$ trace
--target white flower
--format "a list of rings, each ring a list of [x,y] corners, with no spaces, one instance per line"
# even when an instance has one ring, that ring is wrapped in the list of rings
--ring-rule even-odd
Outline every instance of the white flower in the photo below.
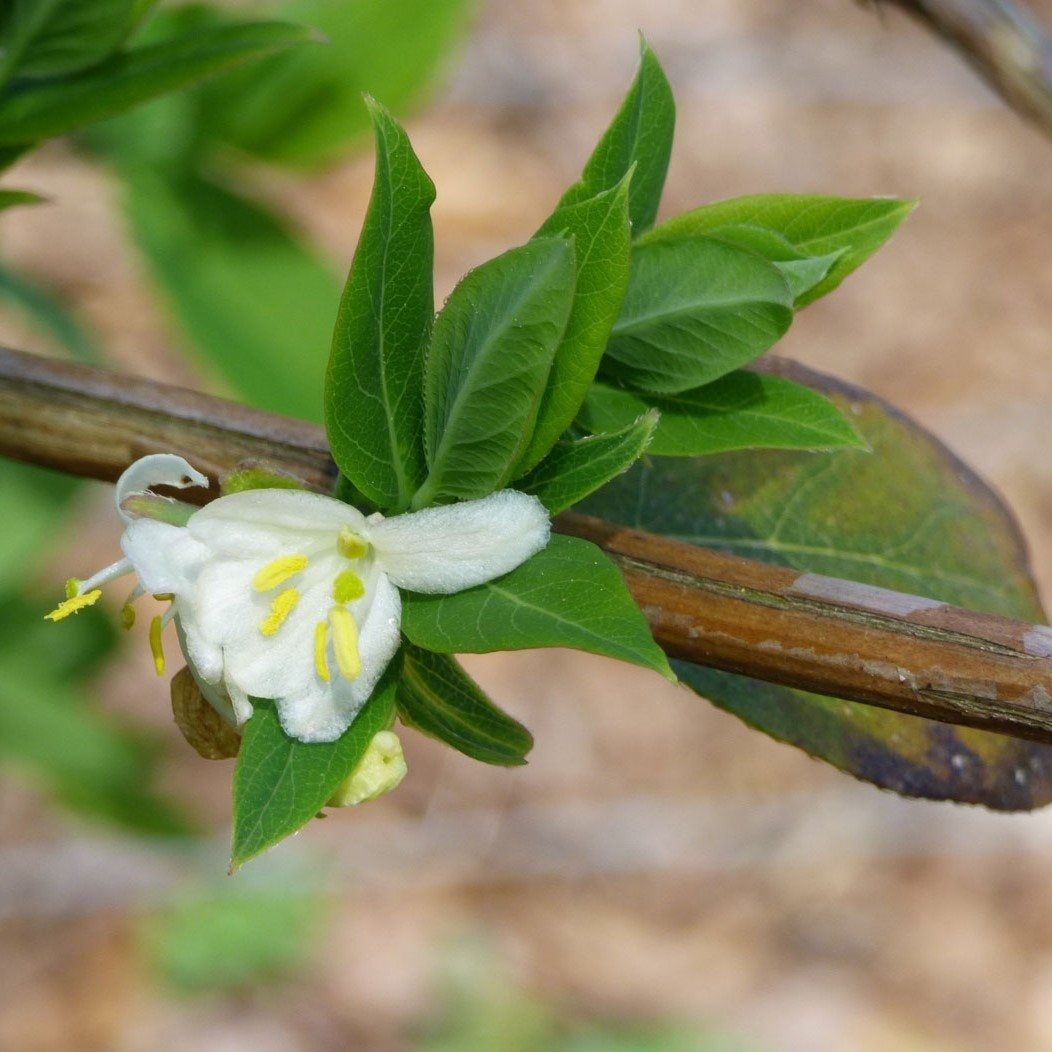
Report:
[[[232,722],[243,723],[252,713],[251,697],[273,699],[286,734],[309,743],[339,738],[368,698],[400,644],[401,588],[424,593],[452,593],[475,586],[511,571],[548,543],[548,514],[536,498],[508,489],[481,499],[391,517],[369,516],[336,499],[296,489],[257,489],[220,497],[191,515],[183,526],[129,515],[123,506],[128,497],[158,485],[180,487],[206,485],[208,480],[179,456],[164,454],[141,458],[123,474],[115,489],[118,510],[126,524],[121,544],[126,557],[86,580],[67,583],[67,600],[48,616],[55,621],[97,601],[104,583],[134,573],[139,579],[125,606],[127,625],[135,618],[131,604],[146,591],[171,602],[168,611],[151,623],[150,637],[158,672],[165,670],[160,632],[174,618],[188,664],[208,700]]]

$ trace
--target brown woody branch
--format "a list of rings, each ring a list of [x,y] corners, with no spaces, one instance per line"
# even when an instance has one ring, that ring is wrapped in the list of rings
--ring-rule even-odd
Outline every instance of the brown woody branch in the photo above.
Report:
[[[575,514],[564,514],[557,521],[558,530],[595,541],[618,563],[662,646],[672,657],[903,712],[1052,743],[1052,630],[868,586],[764,564],[673,541]],[[0,454],[96,479],[114,480],[133,459],[151,452],[176,450],[213,478],[248,459],[259,459],[293,473],[321,492],[331,490],[336,472],[321,428],[186,390],[0,348]]]
[[[1007,0],[863,0],[877,6],[882,2],[902,9],[933,31],[960,53],[1004,100],[1019,113],[1036,124],[1047,134],[1052,135],[1052,36],[1039,20],[1024,8]]]

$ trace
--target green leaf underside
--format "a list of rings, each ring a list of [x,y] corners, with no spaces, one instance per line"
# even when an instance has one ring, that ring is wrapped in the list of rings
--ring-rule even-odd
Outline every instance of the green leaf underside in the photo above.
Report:
[[[567,326],[557,349],[529,444],[515,469],[516,476],[536,467],[571,423],[597,371],[627,286],[631,232],[628,214],[628,176],[619,185],[577,204],[560,206],[541,228],[537,236],[552,235],[568,236],[574,239],[577,275],[573,304]]]
[[[193,174],[172,178],[156,167],[134,166],[123,173],[124,205],[136,241],[170,310],[189,343],[246,401],[257,407],[315,421],[322,420],[322,389],[332,322],[339,299],[339,284],[329,265],[261,206]]]
[[[0,83],[12,73],[20,77],[46,77],[76,72],[101,62],[121,46],[137,20],[139,0],[11,0],[7,10],[0,18],[0,32],[5,44],[3,59],[0,63]]]
[[[9,94],[0,104],[0,146],[14,146],[63,134],[84,125],[122,112],[149,99],[188,86],[248,61],[311,40],[309,29],[284,24],[259,22],[202,32],[121,53],[101,65],[68,78],[43,81]]]
[[[796,305],[802,307],[832,291],[886,241],[915,206],[916,202],[889,198],[854,199],[813,195],[776,194],[741,197],[711,204],[673,218],[645,236],[646,243],[698,235],[729,226],[742,224],[766,228],[779,234],[809,257],[842,252],[825,278],[800,297]]]
[[[576,204],[600,192],[615,187],[635,168],[629,193],[629,211],[633,232],[637,235],[652,225],[660,202],[670,157],[675,123],[675,105],[670,86],[657,58],[643,41],[639,71],[617,114],[605,132],[583,171],[581,180],[566,192],[559,207]]]
[[[233,827],[231,871],[296,831],[319,812],[362,757],[376,733],[389,727],[394,716],[397,670],[395,662],[346,732],[336,742],[307,744],[289,738],[282,729],[273,703],[253,699],[254,713],[245,726],[233,782]]]
[[[210,132],[249,152],[280,163],[313,168],[323,167],[347,152],[370,127],[361,103],[363,92],[373,96],[397,113],[418,101],[468,26],[474,0],[353,0],[300,0],[282,6],[283,16],[294,23],[313,27],[326,39],[324,47],[297,49],[276,56],[257,67],[237,73],[210,87]]]
[[[708,385],[676,395],[642,396],[598,383],[592,388],[579,416],[580,423],[592,432],[608,431],[623,427],[651,407],[661,413],[648,450],[653,455],[685,457],[746,449],[797,449],[824,450],[847,446],[865,448],[865,443],[838,407],[825,396],[800,384],[777,377],[737,370]]]
[[[509,766],[523,765],[533,745],[533,738],[525,727],[493,704],[455,659],[406,644],[402,672],[397,695],[399,715],[403,723],[445,743],[468,756],[485,763]]]
[[[866,393],[838,387],[826,378],[793,369],[810,384],[824,386],[872,446],[872,453],[848,450],[825,454],[794,452],[740,452],[690,460],[649,457],[581,506],[581,510],[638,528],[800,570],[836,576],[1028,620],[1041,620],[1042,614],[1016,527],[999,500],[929,435]],[[1007,810],[1037,807],[1052,799],[1052,749],[760,682],[684,664],[679,673],[695,690],[748,723],[868,781],[903,794],[976,803]]]
[[[754,253],[709,237],[693,237],[639,246],[634,250],[629,286],[603,362],[602,374],[628,387],[659,393],[675,393],[707,384],[763,354],[784,334],[793,319],[792,296],[786,281],[773,265]]]
[[[847,249],[816,256],[809,256],[795,248],[785,237],[775,231],[749,224],[737,224],[713,229],[708,235],[760,255],[772,263],[785,279],[795,302],[800,300],[823,280]]]
[[[433,234],[430,213],[436,190],[417,159],[405,133],[381,106],[370,103],[376,131],[376,175],[368,212],[341,301],[326,380],[325,417],[333,455],[342,473],[375,504],[384,509],[404,510],[425,476],[421,390],[424,356],[433,319]]]
[[[580,439],[559,441],[544,461],[528,475],[515,484],[517,489],[537,496],[553,516],[577,503],[625,471],[646,451],[658,424],[658,414],[640,403],[640,413],[625,426],[611,428],[609,433],[597,433]]]
[[[568,647],[619,659],[648,668],[672,678],[666,657],[654,641],[646,621],[629,594],[619,570],[597,546],[577,538],[553,534],[548,546],[514,571],[497,580],[452,595],[425,595],[403,592],[403,632],[410,641],[421,648],[440,653],[479,653],[547,647]]]
[[[481,498],[505,486],[529,439],[557,346],[565,329],[574,298],[574,252],[572,243],[558,237],[533,240],[478,267],[459,283],[436,320],[425,372],[425,438],[430,472],[414,503],[418,508],[441,500]]]

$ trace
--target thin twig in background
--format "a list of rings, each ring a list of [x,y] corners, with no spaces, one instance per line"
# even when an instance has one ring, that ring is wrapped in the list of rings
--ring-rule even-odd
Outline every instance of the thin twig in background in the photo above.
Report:
[[[671,657],[907,713],[1052,743],[1052,629],[961,609],[901,593],[748,560],[573,514],[558,518],[555,528],[597,542],[617,562],[661,645]],[[318,491],[331,491],[336,472],[321,428],[194,392],[88,367],[0,349],[0,455],[103,480],[114,480],[135,458],[168,449],[182,454],[213,479],[248,459],[263,459],[276,468],[294,473]]]
[[[1012,108],[1052,136],[1052,36],[1041,21],[1020,5],[1001,0],[861,0],[868,6],[890,5],[902,9],[925,25],[959,52]]]

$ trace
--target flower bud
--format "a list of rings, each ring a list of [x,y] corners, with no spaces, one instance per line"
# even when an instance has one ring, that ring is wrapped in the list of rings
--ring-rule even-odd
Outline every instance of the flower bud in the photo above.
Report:
[[[328,802],[328,806],[337,807],[352,806],[375,799],[399,786],[408,771],[399,737],[391,731],[381,731],[376,734],[356,767],[338,788]]]

